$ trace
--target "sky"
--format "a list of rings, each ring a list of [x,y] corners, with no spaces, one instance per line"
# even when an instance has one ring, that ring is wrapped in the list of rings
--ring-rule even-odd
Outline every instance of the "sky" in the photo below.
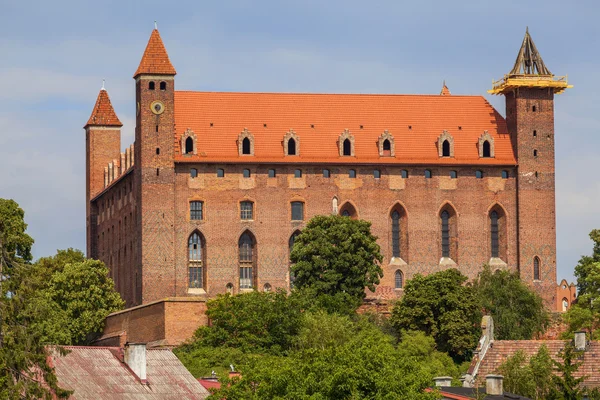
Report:
[[[0,0],[0,172],[0,198],[14,198],[25,211],[29,234],[35,239],[34,257],[51,255],[58,249],[73,247],[85,250],[85,135],[84,128],[104,79],[115,110],[123,123],[122,147],[133,142],[135,103],[133,76],[156,20],[171,61],[177,70],[176,87],[181,90],[223,91],[438,94],[444,80],[453,94],[484,95],[504,116],[504,98],[486,94],[493,81],[511,70],[527,26],[546,65],[555,75],[567,75],[574,88],[555,98],[557,250],[558,279],[574,280],[573,269],[580,257],[593,251],[589,231],[600,226],[600,186],[598,155],[600,147],[600,79],[596,79],[600,58],[600,25],[596,23],[600,6],[594,1],[450,1],[306,0],[134,1],[32,1]]]

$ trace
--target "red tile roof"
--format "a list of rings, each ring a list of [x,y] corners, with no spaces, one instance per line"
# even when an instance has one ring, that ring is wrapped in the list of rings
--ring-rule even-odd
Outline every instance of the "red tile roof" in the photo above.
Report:
[[[91,115],[86,125],[86,127],[90,125],[105,126],[116,126],[120,127],[123,125],[117,116],[112,106],[110,99],[106,90],[101,88]]]
[[[338,163],[418,164],[517,165],[504,118],[481,96],[337,94],[250,93],[199,92],[175,91],[175,161],[208,162],[251,162]],[[355,137],[355,157],[340,157],[337,142],[345,128]],[[238,137],[245,127],[254,135],[254,156],[239,156],[237,143]],[[386,129],[393,136],[395,143],[395,157],[379,157],[377,139]],[[454,158],[439,158],[437,140],[445,129],[454,137]],[[478,139],[487,130],[495,140],[495,158],[479,158]],[[291,128],[300,137],[299,156],[284,156],[283,137]],[[180,138],[189,127],[197,137],[197,155],[181,155]]]
[[[83,399],[138,400],[147,399],[170,399],[174,400],[203,399],[209,395],[208,391],[197,381],[170,350],[162,349],[147,349],[147,384],[141,383],[134,373],[119,358],[119,348],[107,347],[91,347],[65,346],[70,352],[65,357],[54,353],[52,360],[60,388],[75,390],[70,400]]]
[[[498,368],[508,357],[513,355],[519,350],[523,351],[527,359],[538,352],[542,345],[546,345],[552,358],[560,362],[558,354],[568,341],[562,340],[495,340],[493,344],[487,351],[481,362],[477,375],[477,382],[481,385],[485,385],[485,375],[498,373]],[[583,384],[588,387],[600,387],[600,341],[592,341],[586,350],[583,354],[583,363],[575,374],[576,377],[587,376]]]
[[[156,74],[175,75],[176,71],[170,61],[167,52],[157,29],[154,29],[151,35],[137,70],[134,75],[134,78],[141,74]]]

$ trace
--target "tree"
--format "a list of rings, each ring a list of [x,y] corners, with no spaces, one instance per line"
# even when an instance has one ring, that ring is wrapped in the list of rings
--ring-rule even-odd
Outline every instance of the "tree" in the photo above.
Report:
[[[581,400],[585,391],[580,387],[585,378],[584,376],[577,378],[574,377],[574,373],[578,371],[584,360],[578,360],[580,352],[576,351],[572,343],[567,343],[563,349],[558,353],[562,361],[563,362],[553,361],[555,373],[551,378],[558,391],[561,400]]]
[[[361,399],[421,399],[436,398],[435,393],[425,393],[424,389],[432,384],[432,376],[429,370],[425,369],[419,359],[402,355],[394,346],[392,337],[383,333],[375,326],[364,319],[354,322],[347,316],[332,315],[322,312],[308,317],[299,337],[298,348],[287,357],[266,356],[254,359],[240,371],[242,375],[242,379],[224,380],[220,390],[212,395],[211,399]]]
[[[425,276],[418,274],[411,280],[407,282],[402,299],[392,309],[391,323],[400,334],[404,331],[421,331],[434,338],[438,349],[449,354],[456,360],[462,361],[467,359],[475,347],[480,334],[479,325],[481,318],[481,312],[473,288],[463,285],[468,278],[455,269],[450,269]]]
[[[474,283],[474,287],[479,303],[484,310],[493,316],[495,335],[499,340],[528,340],[545,331],[548,324],[549,318],[541,297],[534,292],[522,282],[517,273],[506,271],[499,271],[493,272],[489,266],[485,266],[479,277]]]
[[[206,314],[212,325],[200,327],[194,335],[198,345],[215,347],[220,346],[238,348],[245,352],[270,352],[274,354],[279,354],[291,347],[291,339],[300,330],[302,316],[299,308],[295,302],[288,298],[284,291],[280,290],[276,292],[260,292],[256,291],[235,296],[227,294],[221,295],[207,303]]]
[[[553,367],[553,363],[547,348],[544,344],[528,361],[523,351],[519,350],[513,355],[507,358],[499,367],[499,371],[504,377],[504,389],[508,392],[530,398],[536,400],[541,400],[550,399],[556,396],[555,389],[551,379],[547,378],[552,375]]]
[[[295,278],[294,285],[300,289],[309,289],[322,295],[334,296],[339,293],[345,293],[361,302],[365,295],[365,287],[373,292],[383,274],[380,264],[382,260],[379,246],[376,242],[377,238],[370,233],[370,222],[333,215],[328,216],[316,216],[309,221],[306,227],[296,239],[291,255],[292,266],[291,271]]]
[[[10,399],[29,399],[50,398],[53,392],[58,398],[67,398],[71,392],[62,390],[58,387],[54,369],[46,363],[49,351],[45,345],[43,332],[36,326],[35,321],[46,318],[53,313],[52,305],[44,302],[30,302],[28,290],[19,290],[23,287],[27,288],[31,280],[30,269],[32,238],[25,233],[24,211],[13,200],[0,200],[0,273],[0,397]],[[59,347],[58,352],[63,352]]]
[[[600,328],[600,230],[591,230],[590,237],[594,243],[592,256],[583,256],[575,268],[575,275],[577,279],[578,293],[578,297],[576,302],[564,316],[565,320],[569,326],[569,330],[566,335],[572,335],[572,333],[579,330],[585,329],[590,332],[591,338],[597,336],[597,332]]]

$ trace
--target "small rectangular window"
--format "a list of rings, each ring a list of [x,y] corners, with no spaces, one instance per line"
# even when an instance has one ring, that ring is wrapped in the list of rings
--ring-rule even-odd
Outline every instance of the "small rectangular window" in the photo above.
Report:
[[[296,201],[291,203],[291,219],[297,221],[304,220],[304,203],[302,202]]]
[[[328,169],[323,169],[323,177],[326,178],[330,178],[330,170]]]
[[[509,177],[509,172],[507,170],[503,170],[502,173],[502,178],[504,179],[508,179]]]
[[[191,201],[190,204],[190,219],[193,220],[202,220],[203,218],[203,202],[201,201]]]
[[[225,173],[224,169],[220,168],[218,168],[217,171],[217,177],[221,178],[224,177]]]
[[[407,179],[409,174],[408,175],[408,170],[402,170],[401,172],[401,176],[403,179]]]
[[[252,267],[244,266],[240,268],[240,289],[252,289]]]
[[[190,171],[190,176],[193,178],[197,177],[198,172],[196,168],[191,168]]]
[[[189,288],[203,288],[203,284],[202,267],[196,267],[198,266],[194,267],[189,267]]]
[[[482,179],[484,176],[483,171],[479,170],[477,170],[476,173],[476,178],[478,179]]]
[[[297,168],[294,172],[294,177],[297,178],[301,178],[302,176],[302,170],[298,169]]]
[[[268,177],[271,178],[275,178],[276,176],[276,170],[274,169],[269,169],[268,172]]]
[[[349,178],[356,178],[356,170],[352,169],[350,169],[349,172]]]
[[[253,218],[253,203],[248,201],[244,201],[240,203],[241,220],[252,220]]]
[[[380,179],[381,175],[381,171],[377,169],[375,169],[373,173],[374,178],[376,179]]]
[[[245,178],[249,178],[251,175],[251,173],[249,169],[244,169],[243,172],[243,177]]]
[[[457,171],[453,170],[451,171],[450,172],[450,178],[452,179],[456,179],[457,177]]]
[[[425,177],[426,179],[430,179],[432,177],[432,173],[431,170],[425,170]]]

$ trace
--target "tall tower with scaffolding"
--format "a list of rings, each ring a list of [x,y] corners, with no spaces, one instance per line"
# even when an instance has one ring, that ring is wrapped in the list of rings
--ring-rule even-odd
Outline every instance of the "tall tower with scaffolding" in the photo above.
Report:
[[[567,83],[567,76],[554,76],[546,66],[527,29],[513,69],[501,79],[493,82],[493,86],[489,93],[505,95],[506,107],[506,121],[516,157],[518,161],[517,192],[517,207],[518,239],[517,258],[521,279],[533,286],[548,304],[553,304],[556,282],[555,148],[554,133],[554,95],[559,94],[572,86]]]

